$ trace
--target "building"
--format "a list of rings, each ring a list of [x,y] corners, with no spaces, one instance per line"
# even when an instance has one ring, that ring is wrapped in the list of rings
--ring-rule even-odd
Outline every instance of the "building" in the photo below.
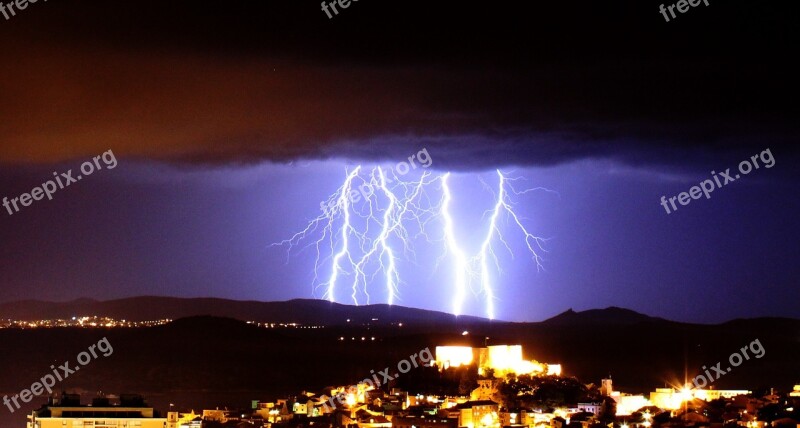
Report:
[[[613,382],[611,378],[609,377],[610,378],[602,379],[601,381],[600,395],[608,396],[610,397],[613,393]]]
[[[292,405],[292,412],[296,415],[317,416],[315,413],[315,407],[316,403],[313,397],[307,396],[302,396],[297,398]]]
[[[596,403],[578,403],[578,412],[586,412],[591,413],[598,417],[602,409],[603,403]]]
[[[684,402],[696,399],[710,401],[722,398],[729,399],[738,396],[751,394],[753,392],[746,390],[720,390],[692,389],[686,388],[679,390],[672,388],[657,388],[656,391],[650,393],[650,401],[653,406],[668,410],[678,410]]]
[[[79,394],[63,394],[60,399],[51,398],[47,404],[32,412],[27,419],[27,428],[81,428],[89,426],[93,427],[116,428],[178,428],[181,421],[178,412],[169,412],[166,417],[161,417],[152,407],[148,407],[141,396],[125,394],[120,397],[120,404],[112,405],[108,399],[100,397],[93,400],[92,405],[82,405]]]
[[[231,410],[226,409],[222,410],[218,409],[210,409],[212,410],[204,409],[202,415],[202,419],[205,421],[212,421],[222,423],[226,423],[229,421],[239,421],[241,418],[239,413]]]
[[[371,412],[364,410],[360,410],[355,417],[357,417],[356,421],[358,428],[392,428],[393,423],[383,415]]]
[[[492,400],[497,391],[500,381],[496,379],[480,379],[476,382],[478,383],[478,387],[471,392],[470,398],[475,401]]]
[[[462,346],[437,346],[435,350],[435,361],[438,368],[442,370],[452,367],[468,366],[474,363],[477,359],[476,351],[472,347]]]
[[[396,416],[392,418],[392,428],[458,428],[458,419],[452,418],[444,418],[431,416],[425,417],[427,416]]]
[[[617,392],[616,394],[612,396],[616,403],[616,415],[621,416],[626,416],[638,411],[643,408],[651,405],[651,402],[643,395],[631,395]]]
[[[601,386],[600,391],[601,395],[612,398],[616,404],[616,415],[621,416],[625,416],[630,415],[640,409],[651,405],[651,401],[647,399],[644,395],[634,395],[623,393],[619,391],[614,391],[612,378],[601,379]],[[599,408],[598,411],[592,413],[599,414]]]
[[[477,428],[500,428],[499,404],[488,399],[483,401],[470,401],[448,408],[446,412],[448,419],[458,419],[458,427]]]
[[[529,409],[517,408],[518,409],[500,410],[500,423],[502,427],[532,427],[535,421],[534,418],[535,413]]]
[[[495,377],[501,378],[509,374],[560,375],[562,370],[561,364],[544,364],[533,360],[529,361],[523,358],[523,349],[521,345],[496,345],[477,348],[465,346],[436,346],[436,365],[442,370],[452,367],[458,367],[476,364],[480,375],[484,375],[489,369],[494,372]]]

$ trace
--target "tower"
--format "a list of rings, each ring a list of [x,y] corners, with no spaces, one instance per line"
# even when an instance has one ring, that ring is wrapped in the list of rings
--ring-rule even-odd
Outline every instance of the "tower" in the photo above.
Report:
[[[613,386],[611,377],[609,376],[608,378],[604,379],[601,380],[601,386],[600,391],[601,395],[606,396],[611,396],[613,392]]]

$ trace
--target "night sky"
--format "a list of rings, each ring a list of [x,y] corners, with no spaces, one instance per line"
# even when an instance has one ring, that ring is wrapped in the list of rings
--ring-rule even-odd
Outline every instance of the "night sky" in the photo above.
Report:
[[[515,256],[497,247],[503,273],[495,278],[498,319],[538,321],[565,311],[620,306],[663,318],[694,322],[722,322],[737,317],[800,316],[797,256],[800,242],[798,85],[796,4],[710,0],[666,22],[653,1],[489,2],[357,0],[330,20],[316,0],[120,2],[54,0],[35,2],[0,25],[0,197],[14,198],[104,152],[113,151],[118,166],[97,172],[12,215],[0,208],[0,301],[31,299],[64,301],[84,297],[107,299],[144,295],[270,300],[323,297],[312,285],[313,252],[269,246],[303,228],[356,165],[390,168],[426,148],[432,166],[414,170],[406,177],[450,172],[458,233],[469,253],[476,251],[493,198],[496,169],[523,179],[514,185],[551,189],[515,195],[516,209],[528,230],[546,239],[540,270],[506,220],[501,225]],[[452,273],[442,244],[434,235],[433,243],[418,241],[416,263],[402,262],[399,305],[450,311]],[[762,167],[667,215],[660,197],[674,197],[721,172],[759,154]],[[465,313],[482,316],[482,296],[469,294]],[[377,283],[371,302],[386,301]],[[764,167],[767,149],[775,165]],[[347,292],[336,298],[347,304]]]

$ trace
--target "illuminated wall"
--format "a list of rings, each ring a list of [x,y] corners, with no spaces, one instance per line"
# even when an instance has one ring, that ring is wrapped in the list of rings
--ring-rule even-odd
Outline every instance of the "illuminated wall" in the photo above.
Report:
[[[437,346],[435,351],[436,357],[436,365],[441,369],[445,369],[451,367],[460,367],[460,366],[473,364],[474,359],[474,352],[472,347],[460,346]]]
[[[494,370],[495,377],[501,378],[510,373],[517,374],[561,375],[562,368],[560,364],[543,364],[536,361],[523,360],[523,350],[521,345],[494,345],[489,347],[477,348],[462,346],[436,346],[436,365],[442,370],[451,367],[458,367],[473,364],[478,364],[479,374],[484,375],[488,369]]]
[[[523,367],[522,347],[519,345],[497,345],[488,347],[488,361],[480,361],[480,367],[492,368],[497,371],[510,372],[515,373],[519,371],[525,372],[529,367]]]
[[[655,392],[650,392],[650,400],[653,405],[663,409],[672,410],[676,410],[680,408],[683,402],[695,399],[709,401],[720,398],[731,398],[740,395],[746,395],[752,392],[745,390],[717,390],[691,389],[685,388],[681,390],[676,390],[672,388],[657,388]]]
[[[552,376],[561,376],[562,371],[562,367],[561,364],[547,364],[547,375]]]
[[[642,395],[620,395],[611,397],[617,402],[616,415],[629,415],[644,407],[651,405],[650,401]]]

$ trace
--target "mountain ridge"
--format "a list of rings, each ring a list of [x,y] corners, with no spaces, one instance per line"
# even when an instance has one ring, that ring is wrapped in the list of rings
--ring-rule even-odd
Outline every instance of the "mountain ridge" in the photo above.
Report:
[[[400,323],[495,324],[539,324],[552,326],[607,325],[632,325],[642,323],[665,323],[692,324],[646,315],[630,309],[613,306],[576,312],[571,308],[557,315],[542,321],[512,322],[464,315],[458,316],[443,312],[395,305],[379,304],[356,306],[315,299],[294,299],[282,301],[237,300],[212,297],[199,297],[189,298],[147,295],[107,300],[80,298],[65,302],[56,302],[32,299],[0,303],[0,318],[21,320],[56,319],[66,319],[76,316],[103,316],[134,321],[147,321],[159,319],[174,319],[205,315],[234,318],[244,321],[276,323],[299,323],[309,325],[340,325],[374,323],[384,324]],[[753,318],[770,322],[797,321],[791,318],[770,317]],[[733,325],[748,319],[738,318],[712,325]]]

